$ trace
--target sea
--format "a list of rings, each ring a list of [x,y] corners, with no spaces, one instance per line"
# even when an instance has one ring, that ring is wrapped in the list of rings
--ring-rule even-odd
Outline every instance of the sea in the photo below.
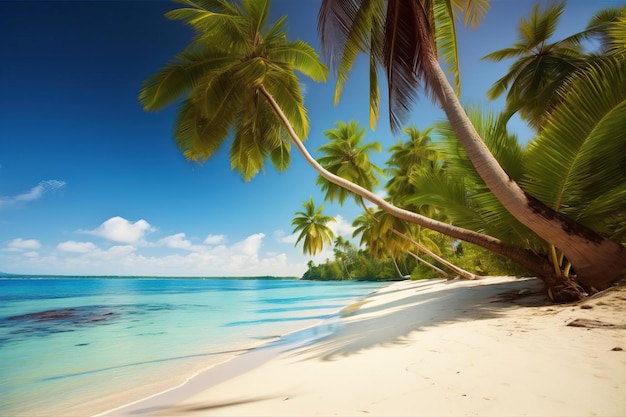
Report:
[[[52,416],[95,415],[136,400],[184,384],[195,375],[221,363],[289,336],[301,334],[311,339],[317,334],[303,331],[325,323],[331,333],[342,309],[384,285],[384,282],[325,282],[284,279],[79,277],[0,277],[0,416]]]

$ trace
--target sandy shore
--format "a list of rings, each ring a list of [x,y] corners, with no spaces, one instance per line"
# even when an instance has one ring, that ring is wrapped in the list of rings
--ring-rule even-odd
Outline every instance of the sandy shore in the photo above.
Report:
[[[243,355],[231,363],[211,370],[193,379],[183,387],[107,414],[111,416],[232,416],[415,416],[419,415],[438,416],[476,415],[485,416],[626,416],[626,288],[622,287],[577,304],[555,306],[547,304],[535,279],[488,278],[477,281],[404,281],[382,288],[362,301],[347,308],[336,332],[312,344],[298,347],[283,346],[277,355],[269,349]],[[581,323],[586,327],[567,326],[577,319],[593,320]]]

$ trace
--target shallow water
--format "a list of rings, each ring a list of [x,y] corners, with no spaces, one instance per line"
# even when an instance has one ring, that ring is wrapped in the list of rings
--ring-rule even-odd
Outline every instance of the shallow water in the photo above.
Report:
[[[330,319],[344,306],[379,287],[382,283],[329,283],[288,280],[224,279],[77,278],[0,279],[0,415],[77,415],[89,411],[104,411],[114,403],[121,404],[125,401],[177,385],[198,371],[286,333]]]

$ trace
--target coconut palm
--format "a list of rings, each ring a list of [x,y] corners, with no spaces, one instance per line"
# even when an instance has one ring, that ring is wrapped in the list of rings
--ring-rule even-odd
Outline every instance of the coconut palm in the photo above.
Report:
[[[623,56],[610,56],[596,61],[580,76],[571,78],[561,92],[561,99],[566,104],[556,108],[540,136],[529,145],[525,176],[521,183],[531,193],[556,210],[565,214],[579,223],[611,237],[616,241],[626,242],[626,156],[626,131],[623,124],[626,119],[626,61]]]
[[[245,180],[249,180],[264,168],[264,161],[269,159],[277,170],[285,170],[290,162],[290,141],[281,120],[262,96],[269,95],[280,105],[294,131],[301,137],[306,137],[309,127],[296,70],[318,81],[325,81],[328,68],[318,60],[318,56],[312,47],[301,41],[287,41],[285,29],[285,16],[267,28],[270,0],[242,0],[239,4],[221,0],[180,0],[186,7],[170,11],[166,15],[169,19],[179,20],[192,27],[196,34],[191,44],[159,72],[145,81],[139,99],[146,110],[159,110],[183,97],[178,113],[174,134],[177,144],[189,160],[204,161],[211,156],[233,132],[230,150],[231,166],[241,172]]]
[[[594,14],[590,20],[585,30],[571,37],[577,41],[593,39],[599,41],[598,51],[591,54],[591,58],[598,55],[600,56],[624,52],[626,45],[623,40],[626,39],[626,6],[612,7],[603,9]]]
[[[333,217],[323,215],[323,205],[316,209],[312,196],[310,200],[302,203],[306,211],[300,211],[295,213],[296,217],[292,220],[292,225],[295,226],[293,233],[300,232],[296,244],[303,240],[303,252],[312,255],[322,251],[324,244],[332,244],[334,234],[327,224],[335,219]]]
[[[491,191],[511,214],[527,227],[562,251],[575,267],[579,278],[587,287],[604,288],[626,274],[626,248],[559,213],[525,192],[505,171],[490,152],[468,119],[439,63],[436,36],[438,23],[434,5],[443,3],[450,5],[452,0],[360,0],[323,0],[320,10],[319,28],[323,49],[338,77],[338,83],[345,82],[348,73],[359,52],[366,52],[371,60],[384,67],[387,77],[391,126],[396,132],[400,128],[419,89],[422,88],[441,105],[456,135],[479,174]],[[556,286],[567,285],[567,280],[544,270],[542,275],[548,284]],[[454,16],[448,15],[448,23]]]
[[[382,176],[383,172],[380,168],[370,161],[369,153],[373,151],[380,152],[381,146],[378,142],[362,143],[366,129],[360,127],[359,123],[352,120],[347,123],[339,121],[335,123],[335,129],[328,129],[324,133],[329,140],[317,150],[325,155],[317,160],[326,170],[349,181],[360,185],[366,189],[371,191],[380,184],[378,175]],[[348,195],[353,195],[357,202],[363,202],[362,198],[337,185],[321,176],[315,181],[325,193],[325,199],[333,202],[336,198],[341,205]]]
[[[140,94],[140,99],[146,110],[157,110],[182,98],[175,130],[177,142],[188,158],[202,161],[211,156],[232,131],[234,139],[230,151],[231,165],[242,173],[245,179],[249,179],[262,169],[265,159],[269,159],[276,168],[284,170],[289,160],[289,137],[308,163],[324,178],[363,197],[396,216],[506,256],[549,281],[551,267],[530,251],[520,250],[497,239],[431,219],[393,205],[366,189],[327,171],[309,154],[300,137],[305,135],[309,124],[302,103],[299,84],[293,70],[298,70],[314,79],[324,80],[327,68],[319,62],[312,48],[300,41],[289,42],[283,32],[284,18],[265,30],[269,1],[245,0],[233,5],[223,0],[203,0],[197,4],[189,0],[182,0],[188,7],[169,12],[167,16],[190,24],[197,31],[193,42],[167,66],[157,74],[147,80]],[[609,278],[613,276],[615,263],[603,241],[600,253],[608,257],[604,264]],[[577,268],[584,273],[597,272],[596,264],[591,263],[594,268]]]
[[[440,152],[432,142],[431,134],[433,128],[428,128],[423,131],[418,130],[415,126],[410,126],[402,130],[409,137],[404,143],[401,139],[388,150],[391,154],[387,162],[385,171],[389,178],[385,186],[390,201],[409,209],[432,217],[436,214],[427,206],[416,206],[407,201],[408,198],[420,192],[411,179],[416,176],[435,176],[443,171],[444,162],[441,158]]]
[[[456,238],[476,244],[512,259],[541,276],[549,269],[533,253],[518,250],[494,238],[446,224],[394,206],[372,192],[324,169],[309,153],[301,140],[309,128],[295,69],[317,80],[325,79],[326,67],[318,61],[316,52],[302,41],[288,41],[284,31],[284,17],[266,30],[265,26],[270,1],[243,0],[232,4],[224,0],[180,0],[186,7],[169,12],[165,16],[190,24],[197,34],[191,44],[159,72],[146,80],[138,98],[146,110],[158,110],[182,98],[174,133],[177,143],[189,159],[203,161],[212,156],[232,131],[234,137],[230,153],[231,165],[248,180],[263,168],[265,159],[269,158],[277,169],[285,169],[289,160],[290,144],[286,140],[285,132],[309,164],[325,179],[363,197],[397,216]]]
[[[318,149],[325,155],[317,159],[325,169],[338,176],[357,184],[370,191],[380,183],[375,173],[382,174],[382,170],[369,160],[369,151],[380,151],[380,145],[375,142],[361,145],[364,133],[357,122],[353,121],[348,123],[336,122],[337,128],[328,130],[324,133],[330,141]],[[406,229],[405,223],[397,218],[383,215],[379,218],[373,215],[361,195],[355,194],[356,201],[361,204],[366,214],[371,215],[374,220],[379,222],[383,219],[381,236],[388,232],[397,234],[412,243],[417,250],[427,253],[455,271],[469,278],[474,278],[472,274],[466,273],[433,253],[418,242],[414,241],[396,229],[384,226],[395,220],[402,228]],[[326,199],[332,202],[336,197],[342,205],[348,192],[345,188],[340,187],[320,176],[317,183],[322,185],[322,190],[326,191]],[[380,237],[386,242],[386,252],[393,257],[402,251],[392,247],[393,239]],[[413,145],[413,155],[408,155],[404,158],[411,159],[420,158],[416,149],[422,151],[418,143]],[[431,160],[424,164],[431,167],[438,164],[435,158],[426,151],[425,153]],[[419,138],[419,133],[416,129],[408,128],[407,132]],[[427,143],[429,139],[422,137],[423,143]]]
[[[529,17],[522,19],[518,29],[518,41],[511,47],[496,51],[483,57],[484,60],[499,62],[505,59],[516,58],[506,75],[495,82],[487,94],[489,99],[496,99],[508,90],[506,100],[508,113],[512,114],[519,111],[520,116],[536,129],[540,129],[543,125],[546,117],[556,104],[556,91],[570,74],[580,68],[584,63],[582,48],[576,38],[568,38],[553,43],[549,42],[555,31],[565,5],[563,2],[550,4],[542,11],[539,4],[535,5]]]

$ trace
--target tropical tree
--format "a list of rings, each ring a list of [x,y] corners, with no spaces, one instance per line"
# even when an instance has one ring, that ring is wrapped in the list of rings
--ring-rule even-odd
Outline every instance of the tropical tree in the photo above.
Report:
[[[381,146],[379,142],[362,143],[366,129],[360,127],[359,123],[353,120],[347,123],[339,121],[335,123],[336,128],[327,130],[323,133],[329,140],[317,150],[324,155],[316,159],[326,170],[351,182],[357,184],[370,191],[380,185],[379,177],[384,175],[383,171],[375,164],[371,162],[369,156],[370,152],[381,152]],[[334,202],[335,198],[342,205],[347,196],[353,196],[358,203],[364,205],[362,197],[343,188],[319,175],[316,182],[325,194],[325,199]]]
[[[483,59],[498,62],[506,59],[517,58],[510,67],[508,73],[495,82],[487,94],[488,98],[493,100],[499,97],[508,90],[506,101],[509,116],[519,111],[521,118],[527,121],[529,125],[538,130],[542,127],[548,114],[555,108],[559,96],[556,91],[570,74],[583,66],[585,61],[581,46],[577,37],[571,37],[555,42],[549,42],[555,31],[565,6],[565,0],[558,3],[552,3],[542,10],[537,2],[528,18],[523,18],[517,29],[518,39],[512,46],[486,55]]]
[[[336,122],[337,129],[326,130],[325,134],[329,141],[317,150],[325,154],[317,160],[325,169],[333,174],[352,182],[371,192],[379,183],[376,173],[382,175],[383,171],[369,160],[369,151],[380,151],[380,144],[373,142],[361,145],[364,133],[357,122],[352,121],[348,123]],[[376,216],[370,211],[361,195],[355,194],[320,176],[316,181],[326,193],[325,199],[332,201],[337,198],[342,205],[347,195],[351,194],[362,207],[367,215],[377,222],[384,220],[379,226],[379,237],[385,246],[387,252],[394,260],[399,253],[407,249],[399,249],[399,242],[395,242],[391,237],[384,237],[385,233],[392,233],[404,239],[404,243],[408,242],[417,250],[426,253],[465,278],[474,279],[474,275],[455,266],[437,255],[393,226],[400,227],[407,232],[411,231],[402,220],[388,216]],[[436,170],[438,163],[435,156],[424,150],[424,155],[428,155],[430,161],[420,160],[421,165],[413,164],[417,166],[428,165],[430,170]],[[408,155],[403,158],[412,160],[421,158],[417,153],[420,149],[419,144],[413,144],[413,155]],[[419,136],[419,131],[413,128],[408,128],[407,133]],[[425,144],[429,139],[423,138]]]
[[[398,238],[390,239],[392,235],[388,233],[381,233],[381,228],[382,222],[374,216],[363,213],[353,221],[354,230],[353,237],[360,236],[360,242],[368,248],[370,254],[375,257],[381,257],[388,256],[393,262],[399,277],[407,275],[400,270],[396,260],[405,254],[408,254],[434,271],[442,275],[446,278],[450,278],[449,274],[432,264],[426,261],[418,255],[412,252],[408,248],[398,245]]]
[[[187,7],[169,11],[165,17],[182,21],[195,29],[195,36],[191,44],[160,71],[145,81],[138,99],[146,110],[159,110],[183,97],[178,113],[174,134],[177,144],[189,160],[203,161],[212,156],[227,138],[233,137],[230,149],[231,167],[241,172],[245,180],[249,180],[264,168],[264,160],[268,160],[280,171],[286,169],[290,161],[290,139],[283,125],[283,120],[274,111],[264,96],[269,96],[279,105],[292,128],[301,137],[306,137],[309,127],[299,81],[294,71],[298,71],[317,81],[325,81],[328,68],[320,62],[314,49],[303,41],[287,41],[284,16],[267,28],[270,1],[243,0],[239,3],[231,3],[225,0],[178,0]]]
[[[325,79],[327,70],[311,47],[301,41],[288,41],[284,30],[285,18],[280,19],[268,29],[265,28],[270,1],[243,0],[232,4],[225,0],[178,0],[189,7],[172,10],[165,16],[192,26],[196,34],[191,44],[159,72],[146,80],[138,98],[146,110],[156,111],[182,98],[174,131],[177,144],[189,160],[203,161],[210,158],[232,132],[233,139],[230,150],[231,167],[240,171],[245,179],[249,180],[264,167],[264,161],[268,158],[278,170],[286,169],[290,159],[289,137],[309,164],[324,178],[359,195],[402,218],[460,239],[466,240],[513,259],[539,275],[548,270],[534,254],[511,247],[496,239],[446,224],[394,206],[368,190],[326,170],[311,155],[301,141],[309,129],[299,84],[294,70],[321,81]]]
[[[333,217],[323,215],[323,205],[316,209],[312,196],[310,200],[302,203],[306,211],[297,211],[291,225],[295,226],[293,233],[300,233],[295,243],[296,247],[303,239],[303,252],[312,255],[322,251],[324,244],[332,244],[334,234],[327,224],[335,220]]]
[[[442,44],[442,37],[453,45],[452,33],[443,34],[436,29],[443,23],[450,25],[454,20],[454,10],[468,11],[470,16],[478,16],[485,11],[484,7],[476,13],[478,2],[484,5],[487,1],[455,2],[451,0],[360,0],[323,0],[320,10],[319,29],[324,52],[337,76],[337,89],[339,93],[358,54],[364,51],[370,58],[370,79],[377,79],[376,67],[380,65],[385,69],[389,94],[390,124],[394,131],[398,131],[409,112],[416,93],[422,88],[441,105],[459,141],[467,152],[468,157],[487,186],[509,212],[523,224],[545,240],[561,250],[576,269],[577,279],[588,288],[603,289],[626,274],[626,250],[622,245],[603,236],[553,209],[524,191],[505,171],[490,152],[467,117],[439,62],[438,45]],[[540,274],[550,287],[568,287],[570,279],[544,270]],[[460,4],[460,9],[453,9],[452,3]],[[378,103],[376,94],[371,103]],[[579,292],[572,287],[572,293]]]
[[[301,41],[288,42],[284,32],[284,18],[265,30],[269,1],[243,0],[235,5],[223,0],[182,0],[188,7],[168,12],[167,17],[184,21],[195,29],[196,35],[189,47],[158,73],[147,80],[140,94],[140,100],[146,110],[157,110],[182,98],[175,130],[177,143],[189,159],[202,161],[213,155],[222,142],[232,133],[233,139],[230,155],[231,165],[248,180],[264,167],[264,160],[268,158],[277,169],[285,169],[289,161],[289,137],[309,164],[321,175],[328,180],[358,194],[396,216],[459,239],[467,241],[508,257],[543,278],[551,285],[562,283],[551,280],[550,265],[530,251],[522,250],[492,237],[446,224],[397,207],[364,188],[327,171],[310,155],[302,140],[308,129],[308,121],[303,107],[300,86],[294,72],[295,69],[317,80],[325,79],[326,67],[320,63],[314,50]],[[616,263],[610,245],[602,240],[594,242],[607,261],[604,265],[606,283],[614,279]],[[592,277],[598,272],[597,263],[591,262],[577,269],[580,275]],[[454,94],[441,71],[440,84],[450,89],[443,97]],[[574,263],[576,253],[572,252],[567,256]],[[436,60],[431,51],[428,55],[435,64]],[[520,203],[519,198],[510,202]],[[542,205],[534,204],[539,210]]]

